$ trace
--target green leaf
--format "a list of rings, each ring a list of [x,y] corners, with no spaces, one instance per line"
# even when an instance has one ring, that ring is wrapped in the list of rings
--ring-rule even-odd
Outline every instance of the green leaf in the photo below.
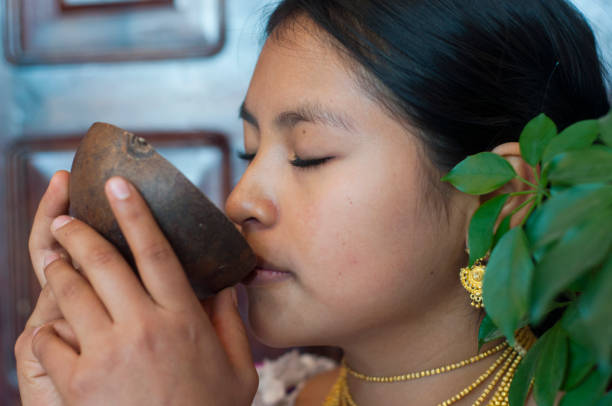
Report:
[[[612,307],[609,302],[612,297],[612,255],[609,255],[601,269],[597,273],[585,291],[580,297],[574,307],[576,311],[563,317],[564,327],[573,339],[594,351],[601,366],[609,365],[612,355]]]
[[[474,214],[470,222],[468,236],[470,258],[469,263],[470,267],[478,259],[484,257],[491,247],[493,240],[493,229],[496,221],[501,211],[509,196],[508,194],[503,194],[489,200],[480,206]]]
[[[585,222],[577,225],[571,229],[547,252],[536,266],[532,284],[530,313],[535,321],[540,320],[545,314],[552,300],[572,283],[590,269],[603,261],[612,246],[612,210],[609,209],[601,212],[596,212]]]
[[[502,337],[504,336],[488,315],[486,313],[483,319],[480,324],[478,342],[479,340],[479,348],[486,343]]]
[[[509,393],[509,404],[513,406],[517,405],[524,406],[529,392],[531,382],[535,374],[536,364],[539,358],[541,349],[541,340],[538,340],[527,353],[520,363],[511,382]]]
[[[566,152],[556,157],[550,162],[547,173],[549,181],[553,184],[563,184],[567,185],[585,183],[607,182],[612,180],[612,151],[610,148],[601,146],[594,146],[584,149]]]
[[[562,236],[570,228],[583,222],[595,212],[601,211],[608,207],[612,207],[612,186],[601,184],[586,184],[575,186],[556,194],[534,211],[527,221],[526,233],[532,246],[536,248],[546,245]]]
[[[597,402],[596,406],[612,406],[612,392],[609,392]]]
[[[584,292],[589,284],[590,284],[594,277],[593,272],[588,272],[580,277],[574,281],[568,286],[567,291],[570,292],[580,293]]]
[[[553,137],[543,153],[542,161],[545,163],[549,162],[554,156],[567,151],[585,148],[593,144],[599,132],[598,120],[584,120],[576,123],[570,126],[560,133],[557,137]]]
[[[567,375],[563,387],[565,391],[572,389],[582,382],[587,375],[593,368],[595,366],[596,360],[589,350],[590,349],[584,347],[573,340],[570,340],[569,345],[569,354],[567,371]]]
[[[534,396],[537,404],[541,406],[551,405],[552,406],[563,381],[567,364],[568,356],[568,337],[561,327],[559,322],[547,331],[540,339],[542,343],[541,353],[536,363],[534,391]]]
[[[588,375],[588,376],[580,385],[567,392],[561,401],[559,406],[593,406],[604,394],[611,375],[611,373],[605,373],[599,370],[595,370]]]
[[[482,152],[468,157],[455,166],[450,172],[441,179],[443,181],[448,181],[459,190],[465,193],[477,195],[485,194],[494,191],[505,184],[516,176],[516,173],[508,161],[495,153],[487,152]]]
[[[519,142],[520,146],[521,154],[525,161],[533,167],[536,166],[542,156],[544,150],[550,141],[557,133],[557,128],[554,122],[549,117],[544,114],[540,114],[529,122],[525,127],[520,136]]]
[[[600,138],[603,142],[609,146],[612,146],[612,110],[610,110],[607,115],[599,119],[600,134]]]
[[[510,224],[512,216],[508,214],[502,221],[498,227],[497,231],[495,233],[492,246],[496,246],[499,241],[504,234],[510,229]]]
[[[506,233],[501,239],[493,251],[488,262],[483,282],[483,299],[487,313],[508,339],[510,343],[514,343],[514,333],[521,319],[526,315],[528,307],[529,288],[534,266],[530,256],[527,239],[521,227],[515,227]]]

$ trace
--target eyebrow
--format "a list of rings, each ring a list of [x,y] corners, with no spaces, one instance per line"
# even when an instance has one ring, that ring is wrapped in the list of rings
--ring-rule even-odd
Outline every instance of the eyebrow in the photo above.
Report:
[[[292,110],[281,112],[274,120],[275,125],[282,128],[287,128],[291,129],[301,122],[313,123],[343,129],[347,131],[353,131],[355,127],[353,121],[349,116],[344,113],[327,109],[321,105],[316,103],[305,103]],[[258,130],[260,129],[259,123],[254,115],[246,108],[244,101],[240,108],[239,117],[252,125]]]

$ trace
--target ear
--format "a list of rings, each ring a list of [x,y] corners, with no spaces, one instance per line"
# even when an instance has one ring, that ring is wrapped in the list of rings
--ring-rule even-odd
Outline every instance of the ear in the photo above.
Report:
[[[535,174],[533,169],[529,164],[525,162],[520,153],[520,147],[518,142],[508,142],[500,145],[494,148],[491,152],[495,153],[506,159],[512,166],[517,174],[524,179],[535,184]],[[529,190],[531,187],[516,177],[496,191],[480,197],[480,205],[494,197],[502,194],[518,192]],[[509,197],[502,209],[495,226],[495,230],[503,219],[531,197],[531,195],[520,195]],[[531,204],[524,207],[512,216],[511,223],[511,228],[520,224],[523,219],[528,213]]]

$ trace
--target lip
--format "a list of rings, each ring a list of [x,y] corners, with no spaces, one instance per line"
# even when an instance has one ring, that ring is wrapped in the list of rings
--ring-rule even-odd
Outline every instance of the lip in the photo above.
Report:
[[[243,279],[242,283],[247,286],[258,286],[271,284],[283,281],[291,277],[292,273],[263,260],[261,257],[258,257],[257,265],[254,270]]]

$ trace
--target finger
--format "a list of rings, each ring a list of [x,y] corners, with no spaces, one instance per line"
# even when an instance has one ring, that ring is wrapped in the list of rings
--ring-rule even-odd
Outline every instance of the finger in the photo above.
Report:
[[[80,355],[81,349],[76,334],[70,324],[64,319],[54,320],[51,324],[56,334],[70,346],[76,352]]]
[[[46,323],[63,317],[62,313],[58,306],[50,286],[47,283],[42,289],[34,309],[26,324],[26,327],[36,328]]]
[[[123,178],[113,177],[106,184],[106,191],[108,199],[118,223],[134,256],[141,279],[154,301],[165,308],[176,310],[194,309],[198,306],[198,302],[180,263],[171,246],[163,234],[144,200],[133,185],[126,182]]]
[[[45,193],[42,198],[36,212],[29,240],[29,249],[32,263],[37,277],[41,286],[44,286],[46,280],[43,271],[45,255],[49,254],[53,252],[67,254],[57,242],[49,230],[52,222],[57,216],[68,213],[69,197],[69,173],[65,171],[59,171],[54,174]]]
[[[254,368],[254,366],[246,329],[238,311],[238,305],[235,287],[231,287],[225,289],[216,295],[214,299],[211,321],[230,361],[236,371],[242,373],[251,373]]]
[[[49,285],[48,284],[43,287],[33,312],[27,322],[23,332],[16,341],[14,350],[20,375],[27,379],[30,376],[38,376],[44,372],[36,368],[38,361],[32,352],[32,347],[31,342],[34,332],[42,325],[53,321],[62,317],[61,312],[55,300]]]
[[[213,310],[214,300],[215,296],[199,300],[202,307],[206,313],[209,319],[211,319],[213,315]]]
[[[32,340],[32,351],[60,392],[62,388],[67,388],[69,379],[78,359],[78,355],[73,348],[61,339],[57,334],[52,325],[44,325],[34,332],[34,336]]]
[[[129,265],[115,247],[92,228],[79,220],[64,216],[59,216],[51,225],[52,233],[60,243],[66,248],[73,260],[79,264],[80,270],[85,276],[105,306],[113,320],[118,321],[129,316],[130,312],[125,310],[151,303],[151,301]]]
[[[65,318],[73,328],[80,342],[86,345],[88,337],[91,337],[91,333],[100,329],[109,328],[112,322],[103,304],[85,278],[81,275],[69,264],[65,261],[61,260],[57,260],[47,267],[45,271],[47,279],[47,283],[51,288],[61,311]]]

